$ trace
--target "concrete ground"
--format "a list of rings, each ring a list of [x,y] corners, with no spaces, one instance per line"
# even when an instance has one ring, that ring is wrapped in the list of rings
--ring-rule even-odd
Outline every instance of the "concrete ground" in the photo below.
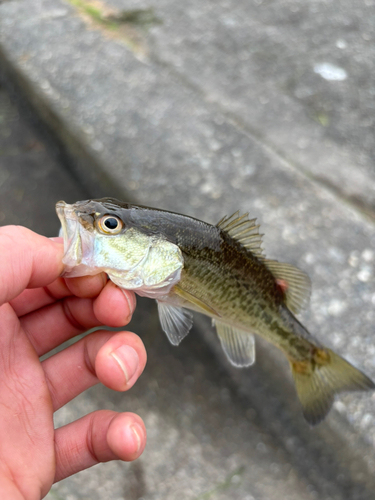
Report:
[[[81,0],[0,1],[0,65],[3,80],[17,102],[22,96],[19,112],[2,87],[0,94],[0,224],[21,223],[45,234],[55,234],[58,226],[53,204],[60,198],[71,201],[92,196],[115,196],[196,216],[213,223],[236,210],[249,211],[261,221],[266,255],[298,265],[309,273],[313,283],[312,301],[301,319],[318,339],[335,349],[375,378],[374,308],[375,190],[373,126],[374,86],[373,1],[322,2],[223,1],[111,0],[91,3]],[[143,377],[129,394],[120,395],[97,386],[56,414],[57,426],[99,407],[136,410],[145,419],[149,437],[146,453],[134,464],[113,463],[99,466],[56,484],[47,498],[202,499],[373,499],[375,488],[375,396],[370,394],[342,395],[327,420],[312,430],[303,422],[286,361],[277,351],[259,340],[257,347],[257,364],[249,370],[235,370],[225,361],[210,326],[197,316],[196,328],[177,349],[170,346],[160,331],[152,301],[139,301],[138,313],[130,327],[143,337],[150,358]]]

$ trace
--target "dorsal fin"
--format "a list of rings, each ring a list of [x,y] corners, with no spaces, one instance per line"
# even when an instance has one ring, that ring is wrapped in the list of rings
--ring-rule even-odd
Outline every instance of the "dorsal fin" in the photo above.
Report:
[[[297,313],[307,306],[310,297],[311,289],[311,282],[308,276],[302,271],[293,265],[279,262],[274,260],[269,260],[265,259],[264,263],[271,272],[285,295],[285,301],[287,306],[293,313]]]
[[[262,240],[262,236],[259,232],[259,225],[256,224],[256,219],[249,219],[247,212],[240,217],[239,210],[229,217],[223,217],[217,225],[221,230],[226,232],[227,234],[240,243],[258,257],[263,257],[261,248]]]

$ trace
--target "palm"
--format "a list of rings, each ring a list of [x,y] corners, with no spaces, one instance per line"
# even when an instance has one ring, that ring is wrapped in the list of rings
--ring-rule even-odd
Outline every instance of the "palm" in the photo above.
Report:
[[[52,485],[55,474],[55,461],[53,415],[53,403],[42,366],[39,361],[37,353],[28,338],[10,304],[4,304],[0,310],[0,332],[1,352],[7,351],[8,355],[0,357],[0,371],[3,375],[0,387],[0,399],[2,406],[0,434],[0,462],[7,465],[8,470],[25,498],[38,498],[45,495]],[[16,450],[22,448],[21,466],[19,455]],[[13,449],[16,442],[17,449]],[[13,335],[8,334],[13,331]]]

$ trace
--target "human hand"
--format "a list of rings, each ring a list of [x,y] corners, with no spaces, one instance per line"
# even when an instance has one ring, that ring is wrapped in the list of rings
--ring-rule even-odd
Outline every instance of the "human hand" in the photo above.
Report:
[[[66,280],[59,277],[63,271],[63,243],[40,236],[25,228],[8,226],[0,228],[0,498],[4,500],[35,500],[45,496],[53,483],[97,463],[118,459],[127,461],[136,459],[143,451],[146,441],[145,427],[140,417],[131,413],[119,413],[103,410],[94,412],[54,431],[53,412],[99,381],[114,390],[125,391],[133,385],[141,374],[146,363],[146,354],[142,341],[134,333],[98,331],[87,336],[69,347],[41,362],[39,357],[79,334],[95,326],[104,325],[118,327],[128,323],[135,307],[134,293],[119,289],[102,274]]]

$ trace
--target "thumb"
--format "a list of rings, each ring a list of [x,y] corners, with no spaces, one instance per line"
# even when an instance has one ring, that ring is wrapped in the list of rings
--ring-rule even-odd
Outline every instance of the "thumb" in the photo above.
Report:
[[[5,226],[0,229],[0,278],[0,305],[11,300],[21,293],[26,288],[34,288],[47,285],[59,277],[63,270],[62,260],[64,251],[63,246],[60,242],[51,240],[46,237],[37,234],[26,228],[19,226]]]

